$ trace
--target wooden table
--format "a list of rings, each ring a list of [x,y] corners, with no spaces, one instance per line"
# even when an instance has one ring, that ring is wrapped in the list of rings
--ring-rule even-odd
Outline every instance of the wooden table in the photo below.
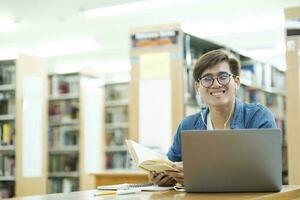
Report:
[[[131,170],[116,170],[118,171],[112,170],[107,170],[100,173],[94,174],[93,174],[95,177],[95,189],[97,186],[108,185],[118,184],[127,183],[144,183],[149,182],[148,180],[148,176],[145,172],[141,171]]]
[[[101,196],[95,196],[93,195],[99,191],[94,190],[90,190],[86,191],[76,192],[61,194],[53,194],[49,195],[37,196],[18,198],[13,198],[13,200],[110,200],[114,199],[143,200],[170,200],[174,199],[179,200],[232,200],[259,200],[257,199],[266,200],[289,200],[287,199],[296,200],[300,200],[300,185],[298,186],[284,186],[281,192],[273,193],[190,193],[170,191],[164,192],[142,192],[138,194],[134,194],[118,196],[111,195]]]

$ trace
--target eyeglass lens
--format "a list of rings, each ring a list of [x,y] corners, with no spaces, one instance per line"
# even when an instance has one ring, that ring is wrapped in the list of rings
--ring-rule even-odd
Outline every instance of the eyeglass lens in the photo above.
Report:
[[[214,77],[211,75],[207,75],[201,78],[200,77],[200,81],[203,87],[210,87],[212,84],[213,86],[214,80],[217,79],[218,83],[223,86],[228,84],[229,83],[231,74],[227,73],[220,73],[220,75],[219,73],[215,79]]]

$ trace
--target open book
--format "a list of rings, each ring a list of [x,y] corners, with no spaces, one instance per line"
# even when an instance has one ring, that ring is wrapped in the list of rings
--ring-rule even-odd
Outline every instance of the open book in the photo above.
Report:
[[[166,155],[160,154],[142,145],[131,140],[126,140],[127,147],[129,152],[130,153],[132,158],[135,165],[141,169],[149,172],[154,171],[158,173],[168,170],[178,171],[177,169],[173,167],[174,163],[168,159]]]

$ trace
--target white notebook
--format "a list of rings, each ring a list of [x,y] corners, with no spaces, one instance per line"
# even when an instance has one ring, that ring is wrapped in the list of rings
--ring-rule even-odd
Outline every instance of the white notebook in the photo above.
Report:
[[[98,186],[97,189],[100,190],[114,190],[125,189],[136,188],[140,188],[142,192],[143,191],[167,191],[172,190],[175,188],[172,186],[163,187],[161,186],[155,185],[151,183],[139,184],[131,184],[123,183],[125,184],[110,185],[102,186]]]

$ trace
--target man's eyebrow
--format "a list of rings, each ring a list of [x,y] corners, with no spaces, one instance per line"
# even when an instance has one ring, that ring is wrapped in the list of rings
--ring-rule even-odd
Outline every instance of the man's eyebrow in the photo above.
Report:
[[[216,74],[230,73],[226,71],[225,71],[221,71]]]
[[[209,76],[213,76],[213,74],[211,73],[205,73],[207,74],[203,74],[201,77]]]
[[[207,73],[205,74],[204,74],[200,77],[210,76],[214,76],[214,74],[212,73]],[[215,74],[216,75],[217,75],[225,73],[230,73],[226,71],[220,71]]]

